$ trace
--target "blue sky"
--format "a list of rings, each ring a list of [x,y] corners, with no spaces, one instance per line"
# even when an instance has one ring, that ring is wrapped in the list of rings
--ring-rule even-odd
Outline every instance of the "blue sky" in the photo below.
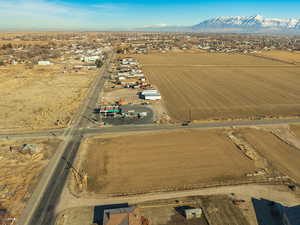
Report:
[[[291,18],[300,18],[300,0],[288,0],[284,1],[270,0],[260,0],[228,1],[214,0],[216,1],[190,0],[181,1],[177,0],[162,1],[152,0],[109,0],[26,0],[0,0],[0,30],[12,30],[16,29],[21,30],[35,29],[70,30],[76,30],[80,29],[89,30],[103,30],[126,29],[138,28],[150,26],[181,25],[194,25],[204,20],[218,16],[248,16],[260,14],[266,17]]]

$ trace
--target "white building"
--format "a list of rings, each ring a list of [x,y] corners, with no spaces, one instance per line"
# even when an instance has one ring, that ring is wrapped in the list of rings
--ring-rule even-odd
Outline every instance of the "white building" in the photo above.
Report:
[[[85,57],[81,57],[81,61],[86,62],[94,62],[98,59],[100,59],[100,56],[83,56]]]
[[[127,78],[123,76],[119,76],[118,79],[119,80],[125,80]]]
[[[118,72],[118,74],[116,75],[121,76],[129,76],[131,74],[128,72]]]
[[[141,92],[141,95],[153,94],[157,94],[159,92],[155,89],[151,89],[149,90],[145,90]]]
[[[147,100],[161,100],[161,95],[158,93],[149,93],[145,95],[144,94],[144,99]]]
[[[146,100],[161,100],[161,96],[159,92],[157,90],[153,89],[151,90],[145,90],[141,92],[141,98],[145,99]]]
[[[186,209],[185,211],[185,215],[187,219],[198,218],[200,218],[202,215],[202,209],[200,208],[195,208],[191,209]]]
[[[38,65],[50,65],[53,64],[49,61],[38,61]]]

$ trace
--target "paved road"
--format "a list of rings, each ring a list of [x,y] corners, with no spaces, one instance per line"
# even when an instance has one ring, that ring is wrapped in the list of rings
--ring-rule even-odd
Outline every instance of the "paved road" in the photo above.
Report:
[[[90,116],[97,100],[102,87],[103,87],[105,75],[110,62],[114,55],[115,54],[110,54],[107,61],[102,67],[99,73],[88,92],[86,99],[75,116],[73,121],[71,123],[70,128],[64,130],[62,134],[61,134],[65,139],[58,148],[55,154],[49,163],[44,172],[34,192],[31,197],[23,214],[17,224],[28,225],[48,225],[51,220],[55,217],[54,210],[66,181],[69,170],[66,167],[66,162],[61,158],[63,157],[72,162],[76,155],[81,141],[82,135],[78,130],[87,126],[89,122],[86,118]]]
[[[157,124],[135,125],[124,125],[104,127],[94,128],[85,128],[89,122],[86,118],[91,117],[92,112],[88,109],[85,115],[81,121],[81,127],[72,130],[78,134],[91,135],[95,135],[103,133],[119,132],[132,131],[142,131],[178,129],[190,129],[197,128],[201,129],[216,128],[241,127],[248,126],[279,125],[284,124],[300,124],[300,118],[288,119],[261,120],[229,121],[231,122],[211,122],[191,124],[189,126],[173,125],[163,124],[159,125]],[[56,130],[32,132],[25,133],[5,134],[0,134],[0,139],[27,138],[33,138],[56,137],[63,137],[64,132],[68,129],[59,129],[61,130]],[[91,100],[94,104],[96,100],[94,96]]]
[[[86,135],[95,135],[103,133],[124,132],[152,131],[159,130],[185,129],[198,129],[221,128],[238,127],[261,126],[273,125],[292,124],[300,124],[300,118],[296,119],[288,119],[266,120],[257,120],[241,121],[219,122],[215,122],[199,123],[191,124],[188,126],[161,124],[161,125],[156,124],[138,125],[128,125],[116,126],[97,128],[81,129],[80,132]]]
[[[67,130],[65,129],[61,129],[57,130],[47,130],[43,131],[27,132],[12,133],[6,134],[0,134],[0,139],[4,139],[23,138],[37,138],[54,137],[58,137],[62,135]]]

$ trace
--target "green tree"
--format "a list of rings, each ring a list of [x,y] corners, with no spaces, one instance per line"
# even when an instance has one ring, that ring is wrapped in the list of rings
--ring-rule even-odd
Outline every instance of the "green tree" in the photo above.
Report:
[[[97,67],[98,68],[102,67],[103,63],[102,60],[98,59],[95,61],[95,63]]]

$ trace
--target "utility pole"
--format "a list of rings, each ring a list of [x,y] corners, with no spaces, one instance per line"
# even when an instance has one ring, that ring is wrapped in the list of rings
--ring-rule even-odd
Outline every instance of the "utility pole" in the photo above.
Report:
[[[71,169],[75,171],[77,175],[81,178],[83,178],[81,174],[80,175],[79,171],[77,171],[75,167],[73,167],[72,163],[69,161],[64,157],[61,158],[67,163],[68,167],[68,169]]]
[[[77,183],[80,191],[88,189],[87,188],[87,182],[88,178],[86,173],[83,172],[81,173],[74,167],[70,161],[69,161],[64,157],[61,158],[67,163],[68,167],[69,170],[70,168],[74,176],[75,180]]]

